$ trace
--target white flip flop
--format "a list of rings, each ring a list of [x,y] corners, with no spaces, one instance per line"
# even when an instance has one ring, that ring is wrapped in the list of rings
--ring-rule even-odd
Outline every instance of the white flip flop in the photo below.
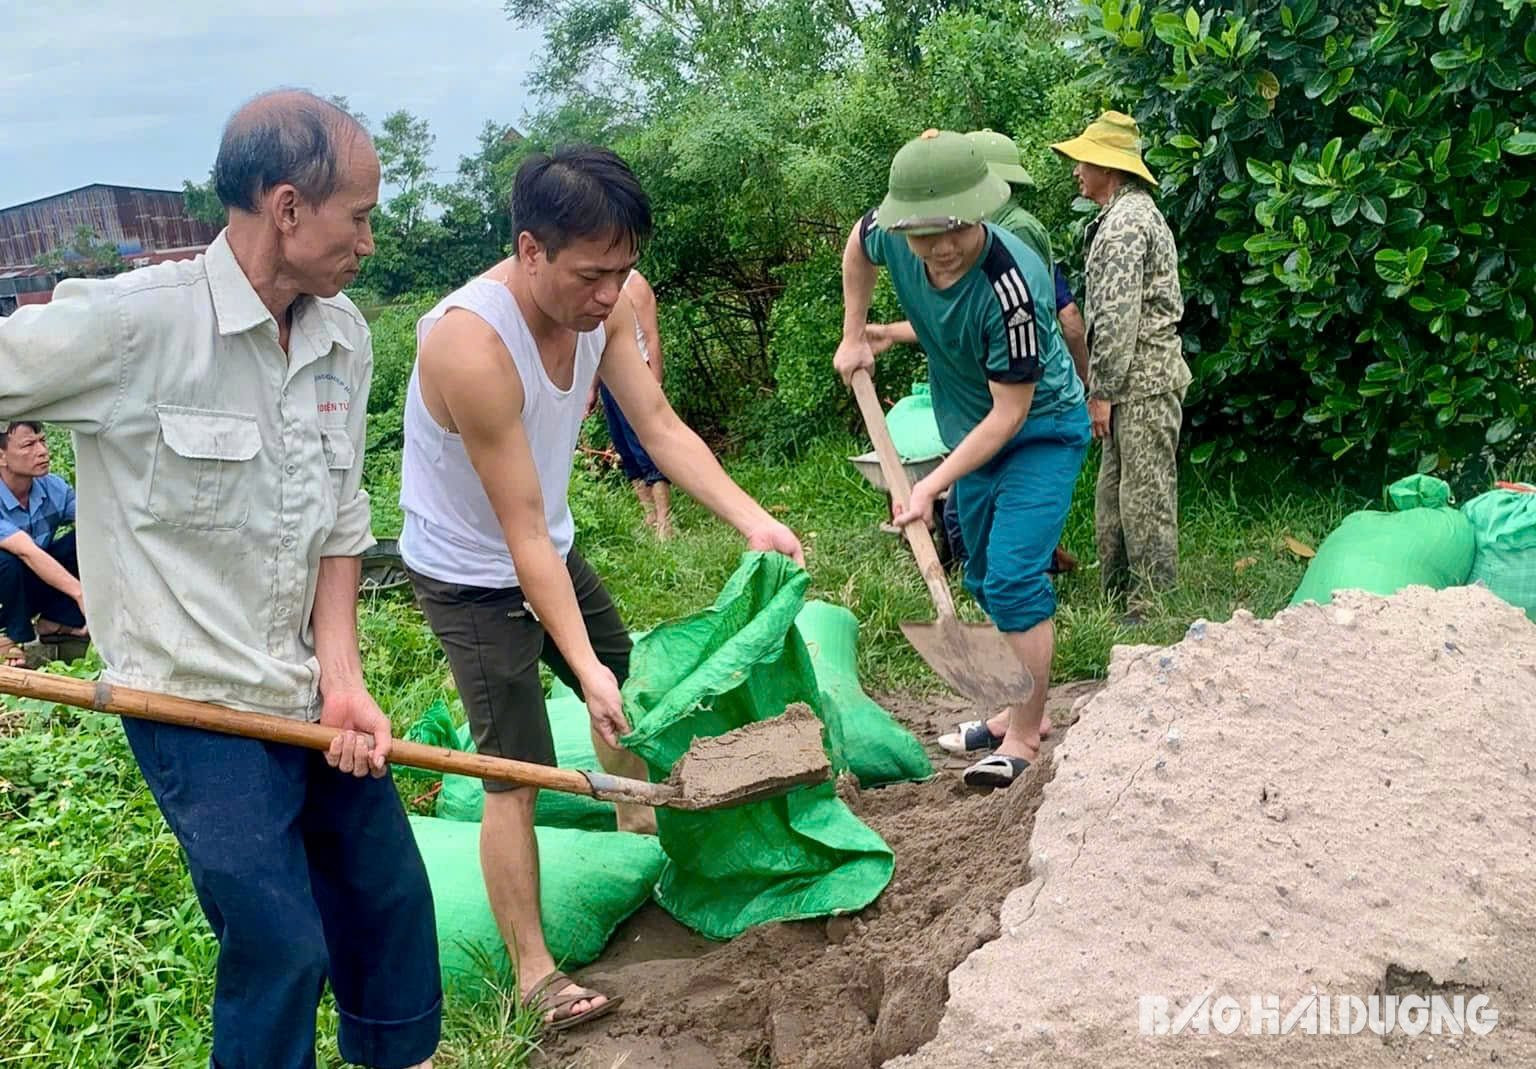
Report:
[[[959,724],[955,731],[940,736],[937,741],[938,746],[947,753],[959,755],[975,752],[993,750],[1002,742],[1002,738],[992,735],[985,720],[974,720]]]

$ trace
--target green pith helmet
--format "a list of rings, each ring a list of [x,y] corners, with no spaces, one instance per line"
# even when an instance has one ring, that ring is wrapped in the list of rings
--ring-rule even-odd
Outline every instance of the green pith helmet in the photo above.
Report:
[[[973,142],[958,133],[929,129],[902,147],[894,157],[890,169],[888,194],[877,210],[876,221],[883,230],[920,235],[932,235],[983,221],[1011,198],[1007,182],[993,173]]]
[[[964,135],[974,143],[994,174],[1012,184],[1030,187],[1036,186],[1034,180],[1020,164],[1020,151],[1015,141],[1006,135],[990,130],[979,130]]]

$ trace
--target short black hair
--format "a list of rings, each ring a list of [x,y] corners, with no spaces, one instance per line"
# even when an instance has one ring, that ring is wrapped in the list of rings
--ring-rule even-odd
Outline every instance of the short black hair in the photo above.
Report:
[[[19,420],[6,423],[0,422],[0,451],[8,447],[10,434],[16,429],[22,427],[28,427],[41,436],[44,432],[44,424],[38,421],[26,420]]]
[[[609,148],[587,144],[558,146],[552,153],[536,152],[523,161],[516,174],[509,203],[514,239],[526,230],[545,247],[550,260],[573,241],[611,233],[615,245],[627,241],[638,254],[654,230],[649,198],[626,162]]]
[[[224,207],[254,213],[259,212],[261,196],[280,184],[292,184],[307,201],[317,205],[333,195],[340,183],[339,149],[346,143],[346,135],[368,135],[360,123],[343,109],[304,90],[281,89],[263,93],[242,106],[226,124],[212,174],[214,189]]]

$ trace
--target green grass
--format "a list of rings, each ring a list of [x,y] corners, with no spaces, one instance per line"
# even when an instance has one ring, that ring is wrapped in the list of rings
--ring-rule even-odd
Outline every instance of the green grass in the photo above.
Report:
[[[114,718],[31,703],[12,703],[17,710],[0,729],[0,1067],[190,1067],[205,1064],[216,947],[197,906],[177,848],[141,782]],[[1135,634],[1117,628],[1117,611],[1100,597],[1092,570],[1091,469],[1083,476],[1064,539],[1086,568],[1062,581],[1056,679],[1102,674],[1113,643],[1174,641],[1194,618],[1224,619],[1240,606],[1264,616],[1283,606],[1305,567],[1281,541],[1288,535],[1314,546],[1344,513],[1365,503],[1342,489],[1310,487],[1279,470],[1215,476],[1186,471],[1183,486],[1183,584]],[[864,448],[850,439],[818,443],[792,465],[739,456],[728,465],[737,479],[803,537],[812,579],[811,595],[849,607],[861,620],[860,672],[868,690],[933,689],[937,683],[899,635],[898,621],[930,617],[932,610],[909,555],[897,537],[879,531],[886,504],[846,459]],[[631,627],[645,628],[708,605],[736,565],[743,548],[739,537],[677,493],[677,540],[660,545],[642,528],[638,504],[620,475],[582,463],[571,490],[582,549],[608,582]],[[434,699],[451,697],[451,678],[433,636],[405,596],[383,595],[365,601],[360,620],[369,683],[402,732]],[[537,1023],[495,992],[476,1001],[451,994],[438,1064],[445,1069],[515,1068],[527,1063]],[[378,532],[397,533],[397,453],[369,459]],[[337,1065],[334,1009],[327,999],[320,1017],[321,1065]],[[401,777],[409,801],[422,793],[422,783]],[[96,665],[84,662],[70,670],[88,676]],[[502,991],[516,990],[509,976],[499,978]]]
[[[1367,503],[1341,488],[1316,489],[1273,470],[1214,476],[1201,469],[1185,469],[1182,482],[1181,583],[1142,627],[1131,632],[1118,626],[1119,612],[1100,595],[1093,559],[1092,489],[1097,470],[1092,461],[1080,479],[1063,541],[1084,566],[1061,580],[1055,679],[1101,676],[1114,642],[1175,642],[1195,618],[1226,619],[1239,607],[1266,616],[1282,608],[1301,578],[1306,563],[1284,547],[1287,534],[1314,547],[1344,514]],[[936,688],[939,684],[906,644],[897,626],[901,620],[931,618],[934,611],[903,540],[878,528],[888,514],[884,495],[872,488],[846,459],[865,448],[851,439],[823,441],[790,468],[740,458],[728,466],[739,483],[797,531],[806,547],[812,597],[847,606],[861,620],[860,675],[868,689]],[[679,538],[663,546],[641,527],[639,507],[620,476],[585,471],[573,483],[572,498],[582,551],[605,579],[631,626],[646,627],[709,604],[743,551],[740,538],[681,493],[674,493]]]

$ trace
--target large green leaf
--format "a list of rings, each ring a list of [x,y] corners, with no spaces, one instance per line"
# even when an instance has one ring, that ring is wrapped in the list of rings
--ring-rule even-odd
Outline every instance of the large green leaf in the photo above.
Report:
[[[1490,445],[1496,445],[1501,444],[1511,438],[1519,428],[1520,424],[1518,420],[1512,417],[1506,417],[1498,420],[1489,427],[1485,435],[1485,441]]]
[[[1503,144],[1503,148],[1506,153],[1516,156],[1525,156],[1536,154],[1536,132],[1516,132],[1507,137]]]
[[[1322,175],[1327,176],[1332,174],[1333,168],[1341,150],[1343,142],[1342,137],[1334,137],[1324,148],[1320,157],[1319,170]]]

